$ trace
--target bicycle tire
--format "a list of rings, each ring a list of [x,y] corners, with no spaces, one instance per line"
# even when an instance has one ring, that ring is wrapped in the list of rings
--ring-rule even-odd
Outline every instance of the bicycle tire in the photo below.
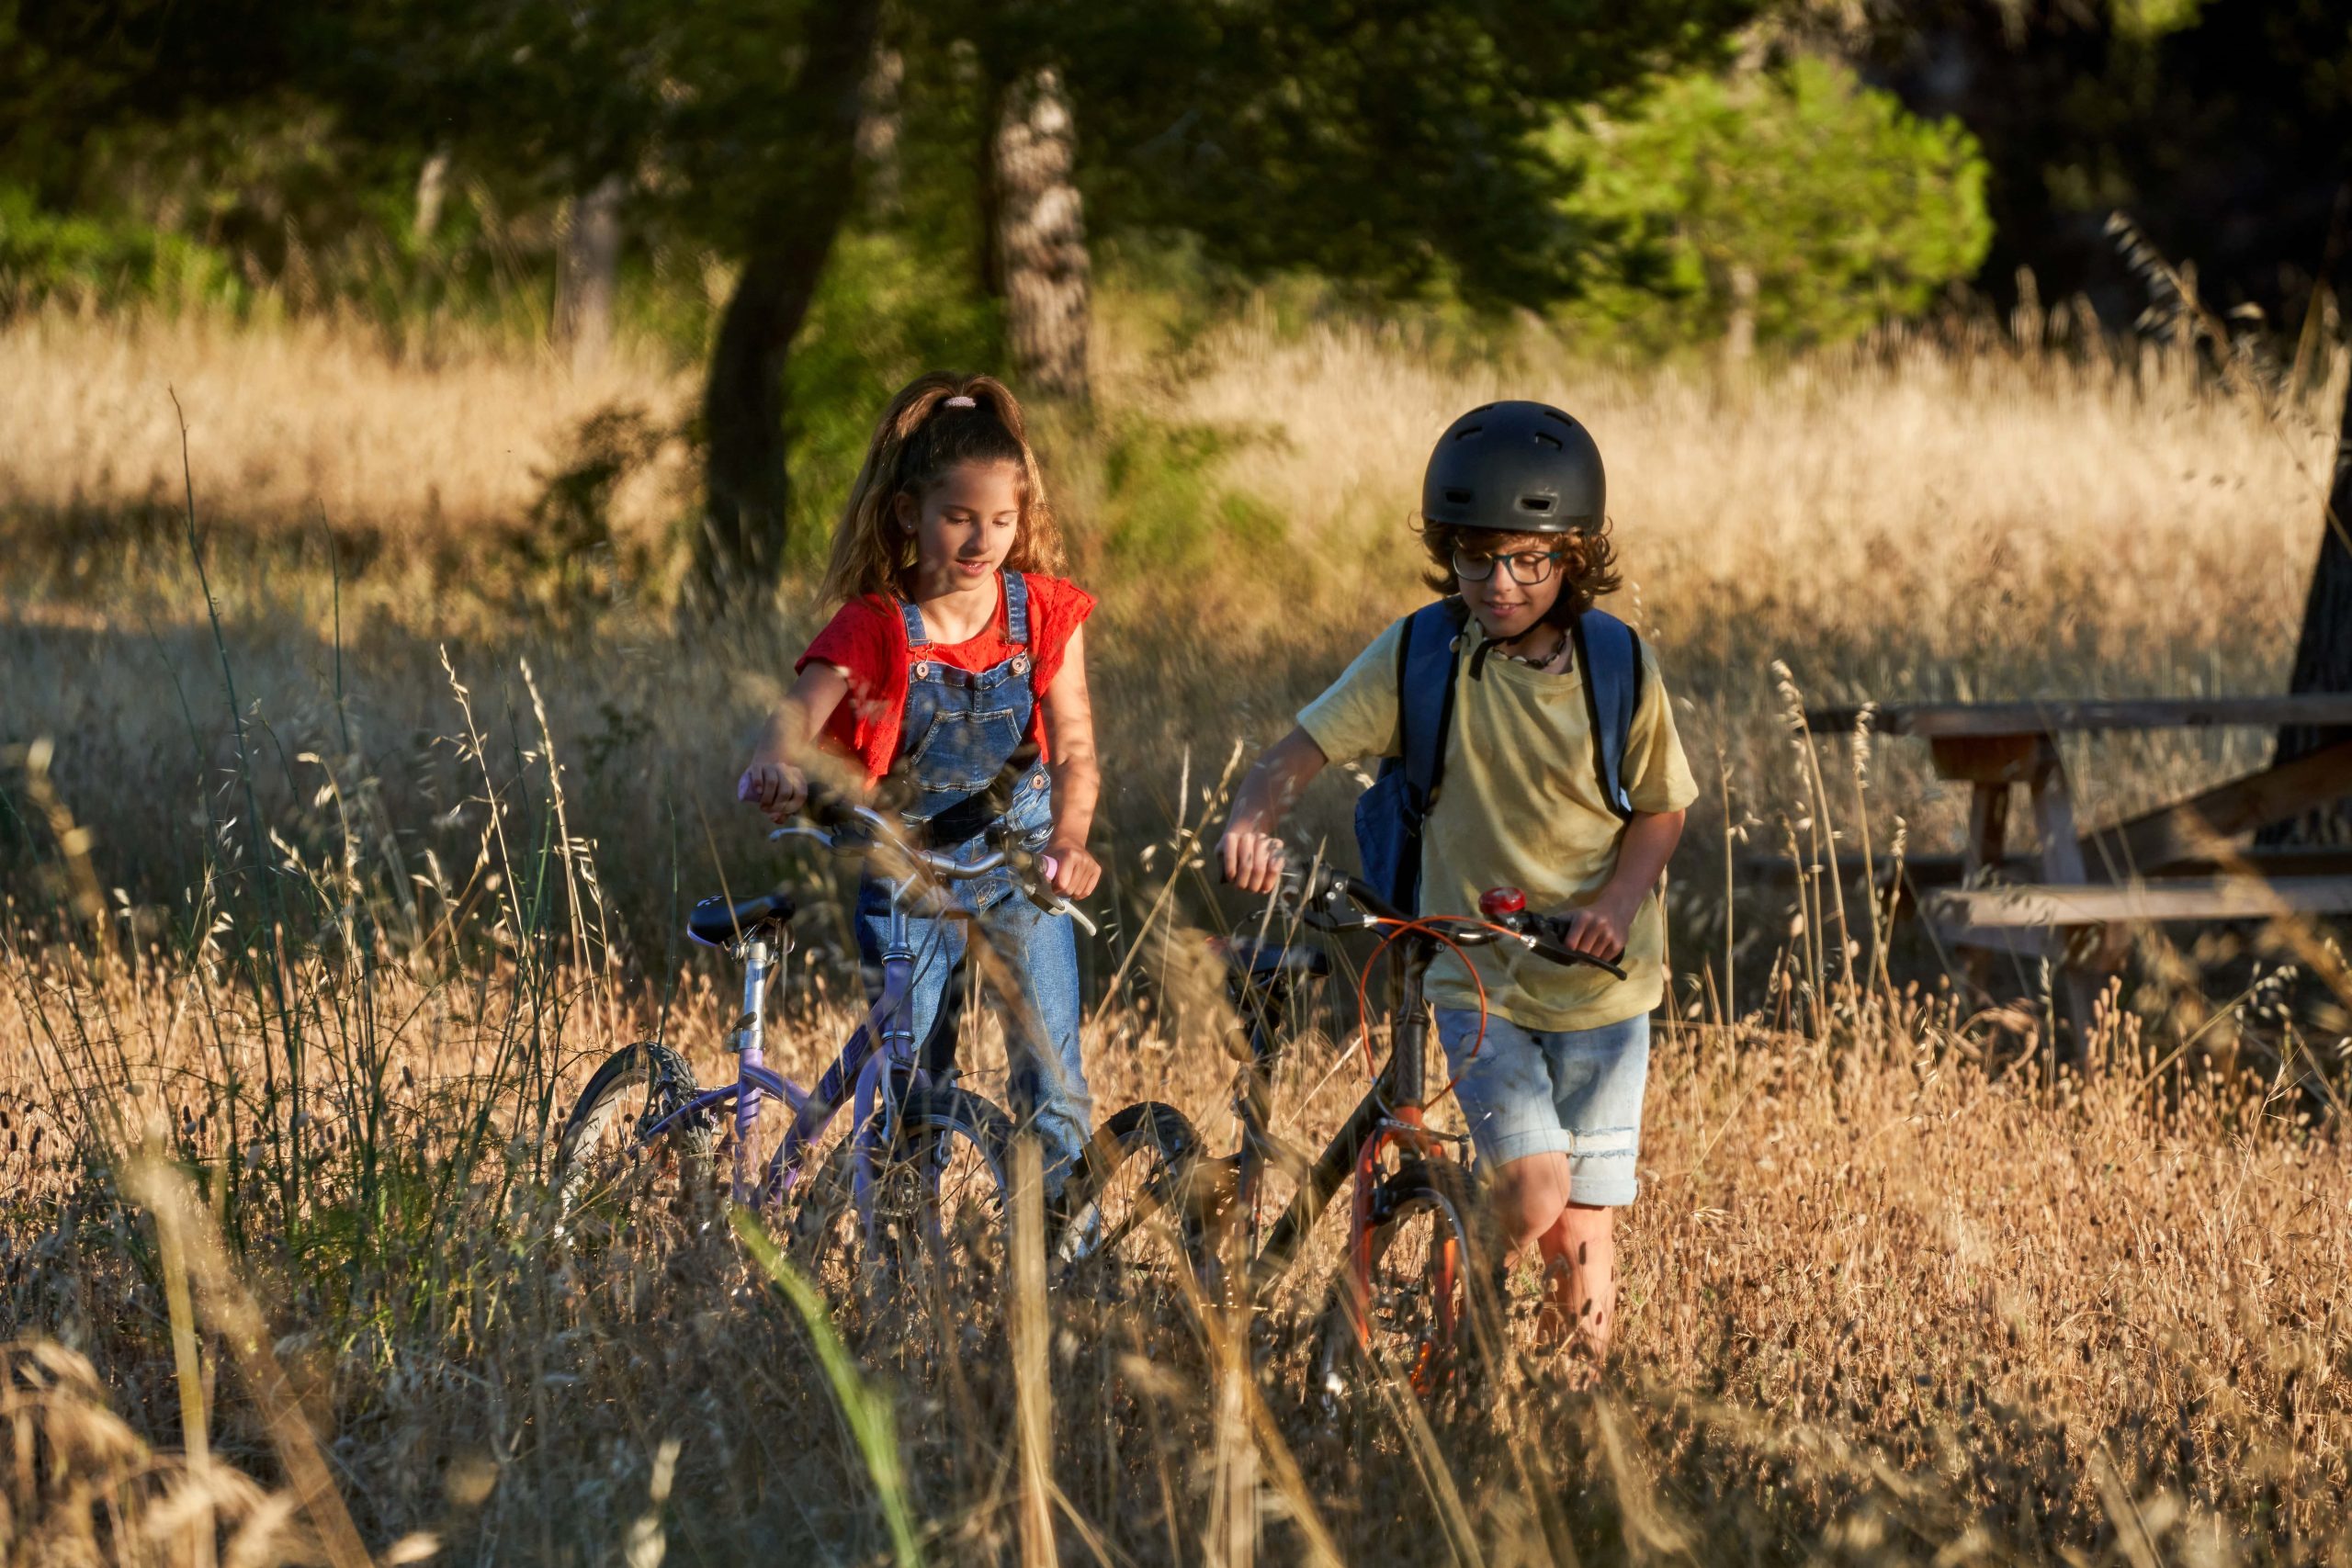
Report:
[[[1345,1298],[1351,1288],[1345,1274],[1336,1283],[1314,1370],[1316,1389],[1329,1407],[1370,1377],[1397,1380],[1435,1414],[1476,1400],[1478,1369],[1498,1364],[1508,1355],[1500,1307],[1493,1293],[1489,1267],[1503,1256],[1464,1169],[1450,1159],[1412,1160],[1383,1182],[1371,1235],[1371,1284],[1361,1338]]]
[[[1013,1127],[1005,1111],[960,1088],[933,1088],[912,1091],[896,1108],[894,1145],[880,1153],[874,1173],[873,1250],[867,1251],[854,1198],[854,1136],[843,1136],[817,1168],[785,1226],[792,1247],[808,1267],[818,1271],[835,1260],[873,1287],[932,1289],[950,1298],[961,1292],[990,1292],[1001,1280],[1005,1262],[1003,1234]]]
[[[677,1051],[658,1042],[638,1042],[609,1056],[592,1077],[566,1121],[558,1146],[553,1186],[559,1215],[567,1220],[582,1211],[586,1201],[608,1190],[628,1206],[660,1186],[665,1161],[674,1168],[679,1196],[710,1191],[714,1181],[716,1119],[707,1114],[677,1122],[664,1134],[660,1149],[650,1148],[636,1135],[613,1141],[625,1129],[620,1119],[636,1104],[635,1128],[687,1105],[698,1092],[693,1069]]]
[[[1125,1106],[1110,1117],[1090,1140],[1066,1186],[1062,1231],[1056,1246],[1056,1260],[1065,1277],[1084,1273],[1128,1286],[1183,1268],[1206,1290],[1212,1285],[1216,1258],[1210,1233],[1215,1205],[1201,1185],[1213,1162],[1203,1154],[1197,1132],[1180,1110],[1162,1102],[1146,1101]]]

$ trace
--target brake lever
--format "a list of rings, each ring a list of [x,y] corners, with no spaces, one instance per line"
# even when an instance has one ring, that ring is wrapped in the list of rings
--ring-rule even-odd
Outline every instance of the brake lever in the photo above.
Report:
[[[1344,881],[1334,880],[1329,866],[1318,875],[1312,875],[1305,868],[1282,870],[1276,894],[1282,904],[1300,924],[1317,931],[1338,934],[1377,929],[1378,921],[1369,914],[1356,908],[1347,898]]]
[[[1025,870],[1018,875],[1023,890],[1032,902],[1049,915],[1067,915],[1091,938],[1099,935],[1099,928],[1094,920],[1069,898],[1050,890],[1047,881],[1057,868],[1051,856],[1036,856],[1033,863],[1041,875],[1031,875]]]
[[[1572,949],[1547,938],[1521,933],[1521,939],[1532,951],[1555,963],[1589,965],[1600,969],[1621,981],[1627,979],[1626,972],[1617,964],[1580,951]]]

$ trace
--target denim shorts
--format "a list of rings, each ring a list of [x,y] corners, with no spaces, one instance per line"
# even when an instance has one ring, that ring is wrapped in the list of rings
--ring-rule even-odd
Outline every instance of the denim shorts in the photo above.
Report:
[[[1479,1015],[1472,1010],[1437,1009],[1434,1019],[1468,1127],[1483,1162],[1499,1164],[1553,1151],[1570,1156],[1570,1201],[1597,1206],[1626,1206],[1636,1195],[1635,1165],[1649,1048],[1649,1021],[1646,1015],[1584,1031],[1531,1032],[1492,1014],[1473,1058]]]

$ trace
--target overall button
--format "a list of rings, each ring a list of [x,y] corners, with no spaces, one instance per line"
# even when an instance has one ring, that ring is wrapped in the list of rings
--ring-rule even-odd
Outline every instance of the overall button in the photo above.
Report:
[[[1041,790],[1046,788],[1049,781],[1046,773],[1041,771],[1032,776],[1030,783],[1033,787]]]
[[[930,664],[926,661],[917,661],[912,668],[912,674],[914,678],[919,680],[928,678],[930,671]]]
[[[1015,674],[1025,674],[1030,667],[1030,660],[1026,651],[1015,655],[1011,661],[1011,668]]]

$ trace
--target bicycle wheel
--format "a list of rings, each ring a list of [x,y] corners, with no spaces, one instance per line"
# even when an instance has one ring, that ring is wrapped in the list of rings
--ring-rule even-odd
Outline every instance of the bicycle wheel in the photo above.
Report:
[[[895,1139],[876,1158],[871,1193],[873,1224],[867,1264],[883,1286],[944,1305],[964,1299],[989,1300],[1007,1279],[1006,1203],[1012,1128],[1004,1111],[961,1089],[930,1089],[911,1092],[898,1109]],[[847,1223],[857,1224],[853,1204]]]
[[[1207,1286],[1215,1259],[1209,1233],[1216,1207],[1215,1194],[1203,1190],[1219,1163],[1203,1156],[1195,1130],[1181,1111],[1161,1102],[1139,1102],[1116,1111],[1091,1139],[1066,1188],[1064,1224],[1056,1247],[1056,1261],[1066,1279],[1084,1278],[1115,1291],[1177,1288],[1180,1269]]]
[[[713,1189],[715,1120],[707,1114],[674,1122],[654,1146],[643,1139],[643,1129],[690,1101],[698,1093],[693,1070],[678,1052],[659,1043],[642,1041],[616,1053],[597,1068],[564,1124],[554,1168],[554,1192],[563,1223],[570,1227],[590,1215],[603,1214],[608,1222],[664,1200],[673,1204]]]
[[[1369,1285],[1359,1323],[1349,1308],[1350,1281],[1344,1277],[1338,1283],[1316,1366],[1317,1387],[1328,1403],[1367,1376],[1396,1381],[1434,1411],[1449,1410],[1471,1395],[1478,1367],[1498,1362],[1507,1350],[1488,1269],[1502,1254],[1492,1242],[1482,1209],[1474,1202],[1464,1170],[1449,1160],[1412,1161],[1385,1182],[1370,1239]]]

